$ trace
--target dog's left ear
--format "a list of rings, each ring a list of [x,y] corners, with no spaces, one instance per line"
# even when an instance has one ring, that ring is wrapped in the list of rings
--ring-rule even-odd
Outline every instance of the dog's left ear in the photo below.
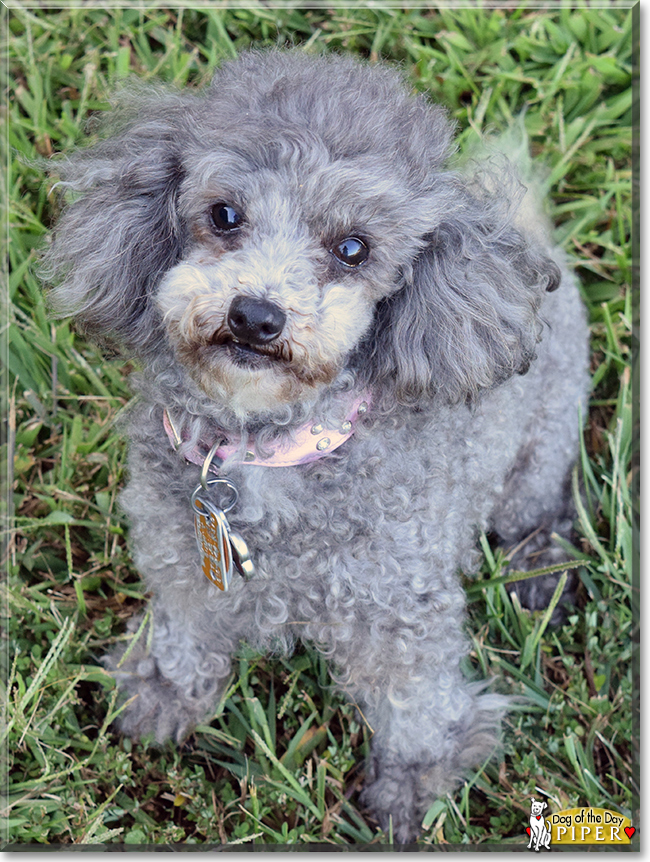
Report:
[[[444,217],[425,239],[425,246],[404,278],[404,286],[379,304],[371,340],[372,366],[377,379],[393,385],[396,399],[409,405],[438,393],[450,402],[473,401],[482,390],[492,388],[515,374],[527,372],[543,329],[538,312],[545,293],[557,289],[561,279],[560,269],[541,249],[529,243],[513,225],[506,208],[500,209],[466,191],[455,200],[451,215]]]

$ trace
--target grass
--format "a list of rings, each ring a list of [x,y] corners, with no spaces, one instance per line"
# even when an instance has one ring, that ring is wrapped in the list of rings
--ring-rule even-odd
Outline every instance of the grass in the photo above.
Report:
[[[467,582],[473,642],[468,674],[498,677],[500,689],[528,697],[506,720],[504,750],[451,796],[437,801],[426,815],[420,844],[523,844],[530,795],[548,795],[552,811],[585,805],[613,808],[638,821],[635,653],[639,626],[635,555],[636,445],[630,371],[633,298],[631,239],[632,11],[621,7],[532,10],[367,8],[333,1],[326,9],[280,8],[70,9],[14,8],[4,15],[9,34],[7,170],[9,285],[6,322],[7,524],[4,649],[4,841],[20,844],[179,843],[358,844],[390,842],[358,803],[370,733],[358,715],[330,686],[323,658],[307,647],[288,658],[270,660],[241,648],[229,688],[210,723],[200,727],[181,748],[136,746],[110,728],[119,708],[111,680],[97,664],[106,647],[124,637],[125,623],[144,603],[144,587],[130,562],[116,496],[124,477],[125,448],[114,423],[130,397],[125,377],[131,365],[117,356],[104,358],[69,325],[49,321],[35,270],[37,254],[58,211],[41,159],[79,144],[94,113],[104,110],[113,87],[130,74],[192,87],[208,82],[215,64],[251,45],[304,45],[308,50],[342,52],[401,63],[415,88],[448,105],[465,146],[479,133],[507,128],[522,112],[534,153],[547,165],[551,212],[560,242],[580,279],[592,329],[593,395],[574,483],[585,486],[577,525],[581,542],[565,550],[578,563],[581,585],[578,601],[561,628],[548,625],[549,614],[524,611],[506,591],[507,560],[485,540],[481,579]]]

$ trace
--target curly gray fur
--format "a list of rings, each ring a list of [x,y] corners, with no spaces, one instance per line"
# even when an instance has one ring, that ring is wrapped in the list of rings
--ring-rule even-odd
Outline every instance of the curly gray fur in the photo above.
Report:
[[[310,639],[330,658],[338,685],[360,706],[374,736],[365,801],[400,842],[412,839],[429,804],[493,751],[507,700],[463,679],[458,662],[469,650],[458,571],[475,569],[477,530],[492,530],[510,544],[538,528],[571,521],[565,478],[577,454],[578,410],[588,392],[586,323],[575,283],[557,251],[540,243],[542,216],[526,224],[520,204],[525,191],[503,159],[486,159],[469,173],[449,169],[453,132],[444,110],[410,94],[396,71],[339,57],[313,57],[292,51],[247,54],[222,66],[209,90],[197,95],[145,88],[122,95],[99,143],[56,164],[74,199],[63,214],[45,262],[56,312],[75,315],[82,329],[100,341],[117,342],[144,365],[133,383],[141,398],[129,421],[130,479],[121,502],[130,519],[134,559],[154,595],[150,650],[144,637],[120,664],[118,654],[107,659],[126,695],[139,694],[121,721],[130,735],[180,739],[212,709],[230,669],[229,656],[243,637],[261,649],[290,649],[297,639]],[[189,500],[200,471],[181,455],[221,434],[253,434],[259,454],[306,422],[341,423],[347,401],[367,386],[372,390],[372,409],[344,446],[313,464],[276,469],[227,461],[223,468],[239,488],[240,502],[228,518],[252,550],[258,575],[222,594],[200,573]],[[287,319],[272,349],[253,360],[234,359],[228,311],[237,295],[273,303]],[[331,251],[348,236],[363,237],[370,254],[363,266],[345,266]],[[230,234],[215,229],[211,208],[221,201],[243,214],[243,228]],[[173,414],[184,439],[180,454],[171,448],[162,428],[163,409]]]

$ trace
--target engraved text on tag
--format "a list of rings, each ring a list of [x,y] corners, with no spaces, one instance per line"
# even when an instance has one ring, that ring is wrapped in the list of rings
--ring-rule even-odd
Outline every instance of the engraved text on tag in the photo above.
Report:
[[[201,568],[206,577],[222,591],[228,590],[234,570],[228,523],[223,511],[215,507],[208,501],[197,497],[193,503],[196,537],[201,560]]]

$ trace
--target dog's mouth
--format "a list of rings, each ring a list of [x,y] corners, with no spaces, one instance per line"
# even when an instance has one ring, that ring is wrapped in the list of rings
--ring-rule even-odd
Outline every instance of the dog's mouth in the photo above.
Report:
[[[222,346],[233,363],[238,366],[254,369],[261,369],[269,366],[276,361],[272,355],[255,347],[233,339]]]
[[[236,366],[253,370],[268,368],[278,363],[284,363],[289,361],[288,357],[284,355],[286,351],[279,345],[266,349],[243,342],[230,335],[216,337],[212,341],[213,345],[220,348]]]
[[[207,394],[217,399],[230,398],[236,400],[240,408],[245,402],[248,392],[256,411],[259,407],[260,398],[267,398],[266,408],[298,400],[305,387],[312,388],[330,384],[340,369],[336,362],[320,363],[315,367],[308,367],[302,359],[301,353],[295,354],[293,344],[289,338],[279,338],[266,345],[252,344],[233,335],[225,326],[205,338],[175,339],[174,347],[177,358],[188,370]],[[248,382],[253,386],[249,393]]]

